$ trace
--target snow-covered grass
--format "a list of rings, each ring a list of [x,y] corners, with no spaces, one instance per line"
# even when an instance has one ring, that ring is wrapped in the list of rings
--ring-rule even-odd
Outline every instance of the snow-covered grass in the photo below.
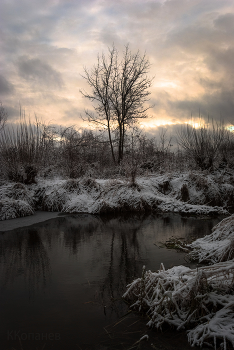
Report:
[[[224,219],[214,227],[211,234],[196,240],[190,244],[185,245],[179,241],[175,241],[177,247],[181,243],[182,248],[191,249],[189,254],[190,258],[202,262],[206,262],[213,263],[213,265],[200,267],[196,269],[192,269],[184,266],[178,266],[165,270],[163,264],[161,264],[160,270],[156,272],[147,271],[143,268],[142,276],[134,281],[128,286],[123,298],[130,303],[132,308],[138,311],[146,312],[150,318],[148,325],[153,327],[160,328],[165,324],[181,329],[190,329],[187,333],[189,343],[193,346],[209,345],[213,348],[218,349],[228,349],[230,344],[234,348],[234,215]]]
[[[13,183],[11,184],[3,185],[0,189],[0,220],[14,219],[15,218],[22,217],[34,214],[34,206],[33,191],[31,191],[24,185],[20,183]]]
[[[123,178],[110,180],[86,178],[63,180],[48,180],[39,178],[37,184],[27,186],[15,183],[10,183],[6,185],[0,186],[0,198],[3,204],[5,200],[23,200],[33,208],[51,211],[59,211],[71,213],[77,212],[82,213],[91,213],[126,212],[126,211],[137,212],[153,211],[160,212],[173,212],[186,214],[199,215],[228,214],[227,210],[233,202],[234,194],[233,177],[230,175],[211,175],[204,173],[199,172],[193,173],[158,175],[153,175],[146,177],[139,177],[134,184]]]
[[[218,263],[214,265],[197,269],[193,269],[183,266],[178,266],[165,270],[162,263],[158,272],[145,271],[143,266],[142,277],[135,280],[128,286],[123,298],[128,301],[133,309],[142,312],[146,312],[150,319],[147,326],[152,326],[160,329],[164,324],[168,324],[179,329],[189,328],[188,335],[188,341],[193,346],[201,346],[204,344],[209,344],[216,350],[219,340],[219,346],[221,341],[223,345],[222,349],[227,349],[227,344],[234,346],[234,297],[233,293],[234,273],[234,260],[226,262]]]
[[[204,237],[196,240],[187,246],[192,250],[189,254],[190,259],[194,260],[198,260],[200,262],[206,262],[213,263],[225,261],[229,260],[234,259],[234,215],[224,219],[213,228],[211,234]]]
[[[6,198],[3,199],[5,200],[0,200],[0,220],[5,220],[32,215],[34,214],[34,211],[32,207],[26,202],[22,200],[14,200]]]
[[[28,203],[32,206],[34,205],[34,198],[33,200],[34,195],[33,191],[29,189],[26,185],[19,183],[10,183],[0,187],[0,200],[4,200],[2,199],[7,198],[14,200],[20,200],[24,201]]]

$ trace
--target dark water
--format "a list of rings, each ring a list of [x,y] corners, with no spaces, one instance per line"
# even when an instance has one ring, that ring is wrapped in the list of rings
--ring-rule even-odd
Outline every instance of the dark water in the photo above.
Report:
[[[128,308],[121,298],[127,284],[140,275],[144,264],[147,269],[157,270],[162,261],[166,268],[182,264],[187,265],[184,259],[184,254],[157,247],[156,244],[173,236],[182,237],[199,237],[210,233],[212,228],[220,219],[208,219],[184,218],[178,215],[167,215],[158,216],[123,216],[119,217],[83,215],[70,215],[58,217],[41,223],[0,234],[0,349],[30,350],[39,349],[73,350],[83,349],[181,349],[187,346],[186,334],[166,330],[164,334],[145,328],[146,318],[128,312]],[[135,344],[145,333],[150,336],[149,341]]]

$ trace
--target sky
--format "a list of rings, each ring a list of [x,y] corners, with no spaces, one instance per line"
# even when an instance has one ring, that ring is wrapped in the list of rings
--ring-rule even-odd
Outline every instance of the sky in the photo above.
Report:
[[[31,118],[35,114],[45,122],[59,125],[83,127],[88,125],[83,121],[84,109],[92,109],[90,102],[83,97],[79,90],[83,89],[90,90],[82,76],[85,68],[90,71],[97,61],[97,54],[108,53],[108,47],[116,46],[120,55],[128,43],[132,53],[139,51],[142,56],[145,52],[151,65],[148,75],[153,81],[150,90],[150,103],[153,107],[148,112],[149,118],[141,121],[143,128],[153,131],[158,125],[170,125],[183,124],[199,117],[199,113],[204,118],[222,119],[229,124],[234,123],[234,0],[0,0],[0,100],[8,112],[10,123],[19,119],[19,105]]]

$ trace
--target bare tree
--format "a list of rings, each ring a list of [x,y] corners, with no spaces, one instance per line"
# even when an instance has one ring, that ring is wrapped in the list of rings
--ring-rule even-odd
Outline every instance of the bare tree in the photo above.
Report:
[[[148,60],[145,55],[140,56],[139,52],[132,54],[127,45],[122,60],[120,60],[118,52],[114,46],[109,50],[109,54],[107,58],[104,54],[100,57],[98,55],[98,63],[89,72],[86,68],[84,77],[91,89],[91,93],[80,91],[84,96],[94,103],[95,114],[86,111],[86,115],[89,121],[97,125],[107,129],[113,161],[116,163],[116,159],[114,149],[114,144],[117,143],[117,163],[119,164],[123,158],[125,137],[127,127],[141,118],[146,118],[146,112],[150,107],[145,106],[150,93],[148,90],[151,85],[152,80],[147,77],[150,65]],[[116,137],[113,139],[113,134]]]
[[[178,144],[188,153],[189,157],[193,159],[198,167],[202,170],[207,170],[213,168],[214,162],[218,155],[222,145],[226,137],[226,131],[222,122],[218,123],[210,122],[212,123],[208,123],[200,126],[199,128],[191,127],[193,126],[188,125],[182,128],[177,134],[177,138]]]
[[[0,103],[0,132],[3,129],[7,120],[8,115],[6,110],[5,109],[2,105],[2,103]]]

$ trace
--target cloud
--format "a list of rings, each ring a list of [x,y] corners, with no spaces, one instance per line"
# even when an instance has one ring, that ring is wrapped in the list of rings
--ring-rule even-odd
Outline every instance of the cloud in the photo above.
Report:
[[[30,81],[37,84],[37,85],[42,84],[45,86],[56,88],[60,88],[63,84],[63,81],[60,73],[54,69],[48,64],[44,62],[37,58],[29,58],[25,56],[19,58],[18,65],[19,75],[25,79],[25,80]]]
[[[219,29],[227,34],[229,38],[234,35],[234,14],[232,13],[227,13],[225,14],[220,16],[214,20],[214,24],[217,29]]]
[[[13,85],[2,75],[0,75],[0,95],[8,95],[12,93],[13,93],[14,89]]]
[[[96,63],[98,53],[107,52],[107,47],[114,43],[121,54],[125,46],[128,42],[133,53],[139,49],[142,54],[146,51],[151,63],[150,76],[155,76],[151,92],[151,103],[154,107],[149,113],[153,118],[170,122],[184,122],[192,114],[198,114],[200,110],[205,116],[209,114],[218,119],[221,115],[228,121],[233,114],[234,72],[233,58],[234,54],[234,4],[232,0],[122,0],[78,0],[21,0],[3,0],[0,5],[1,19],[1,38],[0,57],[1,65],[0,92],[5,98],[4,105],[12,106],[12,114],[16,102],[20,101],[27,111],[33,112],[56,119],[56,123],[65,123],[76,124],[79,117],[76,112],[90,107],[89,102],[81,98],[79,90],[85,87],[85,82],[80,76],[85,65],[89,71]]]

